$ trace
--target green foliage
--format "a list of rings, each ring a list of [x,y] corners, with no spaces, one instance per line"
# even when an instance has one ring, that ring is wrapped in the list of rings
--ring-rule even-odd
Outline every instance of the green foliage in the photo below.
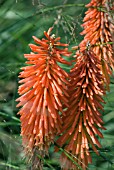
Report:
[[[57,1],[49,0],[27,0],[29,1],[21,0],[1,0],[0,3],[1,8],[0,11],[0,26],[0,36],[1,34],[0,43],[1,46],[0,51],[0,121],[0,170],[25,170],[27,166],[25,160],[21,143],[20,130],[20,122],[18,114],[17,116],[18,109],[16,109],[16,104],[15,99],[17,98],[18,74],[21,66],[25,65],[25,60],[23,56],[24,53],[29,53],[30,51],[28,44],[33,42],[31,37],[34,35],[40,38],[44,37],[43,33],[45,29],[47,31],[48,27],[54,26],[54,31],[57,36],[61,36],[61,41],[65,42],[70,44],[70,48],[75,45],[79,44],[83,37],[79,35],[82,29],[81,25],[86,9],[84,6],[84,2],[86,5],[90,0],[75,0],[61,0]],[[114,78],[112,77],[110,86],[111,90],[105,97],[106,104],[104,108],[103,117],[107,130],[102,132],[104,135],[104,139],[100,139],[103,147],[100,150],[100,156],[98,157],[93,152],[93,164],[87,169],[94,170],[100,170],[104,169],[109,170],[113,170],[114,168],[114,115]],[[49,152],[49,156],[42,160],[44,163],[44,170],[57,170],[61,169],[59,162],[59,153],[54,153],[54,146],[52,145]],[[67,72],[71,69],[67,67],[62,65],[61,65]],[[59,152],[63,152],[62,147]]]

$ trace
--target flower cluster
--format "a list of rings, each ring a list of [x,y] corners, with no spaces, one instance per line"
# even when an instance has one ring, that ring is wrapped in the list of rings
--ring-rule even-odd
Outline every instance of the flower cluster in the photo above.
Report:
[[[32,154],[35,148],[44,152],[47,152],[50,144],[53,141],[56,134],[61,132],[62,122],[59,112],[64,115],[63,104],[68,108],[68,103],[67,96],[68,98],[67,87],[69,83],[68,80],[68,74],[56,63],[58,62],[69,65],[70,63],[62,58],[61,55],[70,56],[70,52],[68,52],[68,48],[60,49],[57,47],[66,47],[69,45],[67,44],[60,43],[60,37],[56,38],[54,34],[50,36],[52,29],[51,27],[48,32],[44,32],[46,38],[41,40],[33,36],[33,38],[37,45],[31,44],[29,46],[33,52],[30,54],[24,54],[25,58],[29,61],[25,62],[30,65],[24,67],[20,69],[24,70],[19,74],[20,81],[18,82],[23,84],[19,86],[18,92],[20,96],[17,100],[20,103],[16,106],[18,107],[22,106],[19,112],[20,116],[21,124],[21,133],[23,140],[23,145],[25,148],[27,153]]]
[[[91,50],[84,50],[77,59],[77,61],[74,67],[71,71],[70,78],[71,76],[70,87],[69,86],[70,91],[69,106],[63,117],[63,120],[64,124],[62,129],[62,133],[63,133],[57,141],[57,144],[61,147],[65,145],[64,150],[68,153],[69,153],[73,160],[85,170],[89,162],[90,163],[91,163],[91,159],[89,146],[90,144],[93,150],[96,154],[99,154],[97,149],[95,145],[96,145],[101,148],[101,145],[98,140],[96,136],[97,135],[102,138],[104,138],[103,137],[102,133],[98,130],[98,128],[105,129],[103,126],[103,122],[101,118],[101,115],[100,110],[103,110],[103,107],[101,103],[105,103],[102,97],[105,93],[105,91],[103,85],[103,77],[101,72],[100,69],[101,62],[100,61]],[[78,169],[76,165],[71,161],[70,161],[68,157],[63,153],[61,157],[62,161],[61,160],[63,169]]]
[[[80,50],[83,51],[86,47],[87,43],[89,42],[92,47],[92,49],[97,56],[98,56],[101,61],[101,68],[104,78],[104,83],[106,84],[107,90],[109,90],[109,86],[110,80],[109,76],[112,74],[112,69],[114,69],[114,54],[112,42],[112,31],[114,28],[113,22],[112,24],[109,19],[109,14],[106,7],[106,0],[91,0],[91,2],[87,5],[85,6],[89,8],[87,12],[84,14],[86,14],[83,21],[84,23],[81,25],[85,28],[84,29],[81,34],[81,35],[85,35],[84,38],[84,39],[80,44]]]
[[[106,0],[91,0],[91,2],[85,6],[89,8],[84,19],[84,23],[81,25],[85,28],[80,35],[85,35],[83,41],[79,44],[79,48],[76,53],[76,58],[74,67],[73,67],[68,75],[58,64],[57,62],[68,65],[72,65],[61,56],[65,56],[69,57],[71,54],[68,50],[68,44],[64,44],[60,42],[60,37],[55,37],[54,33],[51,36],[52,27],[46,32],[44,32],[45,38],[41,40],[33,36],[34,41],[38,45],[31,44],[29,45],[32,51],[30,54],[26,54],[24,55],[27,60],[26,63],[28,66],[23,67],[19,76],[21,85],[19,87],[18,92],[20,96],[17,100],[19,102],[16,107],[21,107],[20,111],[19,111],[21,123],[21,133],[23,140],[23,145],[25,148],[27,154],[34,156],[38,153],[43,156],[47,153],[50,145],[54,140],[56,135],[60,135],[56,142],[57,146],[55,150],[57,151],[59,147],[63,147],[65,152],[61,156],[61,162],[63,170],[72,169],[79,169],[78,166],[81,166],[83,170],[87,169],[88,164],[92,162],[90,150],[93,150],[98,156],[99,154],[97,147],[102,147],[97,137],[103,138],[103,136],[99,129],[104,129],[101,111],[103,111],[103,102],[104,104],[103,95],[105,95],[105,89],[109,90],[110,76],[114,67],[114,54],[112,40],[113,42],[113,30],[114,26],[112,22],[112,16],[109,14],[110,8]],[[34,162],[34,166],[38,160],[35,156]],[[67,157],[65,153],[69,154],[72,161]],[[74,47],[75,50],[78,47]]]

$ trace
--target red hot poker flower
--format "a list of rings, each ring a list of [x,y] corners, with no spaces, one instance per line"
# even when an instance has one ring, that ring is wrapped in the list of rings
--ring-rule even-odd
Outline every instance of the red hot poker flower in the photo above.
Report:
[[[17,107],[23,106],[22,107],[19,112],[20,116],[21,124],[21,133],[23,140],[23,144],[27,152],[28,153],[32,154],[35,147],[38,150],[42,150],[46,153],[50,144],[54,139],[55,135],[59,132],[60,134],[62,122],[59,112],[64,113],[63,108],[63,104],[68,107],[68,101],[67,99],[68,95],[66,91],[68,83],[68,75],[61,67],[57,65],[57,61],[58,62],[69,65],[70,63],[62,58],[62,55],[66,56],[70,56],[70,52],[68,52],[68,48],[59,49],[59,47],[66,47],[69,45],[60,43],[60,37],[55,38],[55,35],[50,35],[52,28],[47,31],[49,32],[44,32],[46,38],[41,40],[33,36],[33,38],[37,45],[31,44],[29,45],[34,53],[24,55],[28,60],[26,63],[31,65],[20,68],[23,70],[18,77],[23,79],[18,82],[23,84],[19,86],[18,92],[20,96],[16,101],[20,101]]]
[[[103,86],[103,77],[99,67],[101,64],[100,60],[95,55],[91,50],[87,51],[84,51],[78,56],[77,61],[74,67],[71,71],[71,80],[69,90],[70,88],[70,98],[69,107],[67,111],[66,112],[66,116],[63,116],[63,120],[64,124],[62,130],[62,136],[57,140],[57,144],[62,147],[64,144],[65,146],[64,148],[67,153],[69,153],[73,160],[85,170],[88,165],[88,163],[91,163],[91,159],[89,147],[91,146],[93,150],[96,154],[100,154],[99,153],[95,145],[96,145],[101,148],[101,145],[98,140],[96,136],[96,135],[102,138],[104,138],[103,137],[102,133],[98,130],[98,128],[105,129],[103,126],[103,122],[101,118],[101,113],[98,111],[103,110],[103,106],[99,103],[104,103],[104,101],[102,97],[105,93]],[[72,169],[78,169],[78,165],[77,167],[63,152],[61,159],[63,169],[67,170]]]
[[[101,69],[104,76],[104,81],[108,90],[109,90],[109,86],[110,80],[109,75],[113,74],[112,73],[112,69],[114,69],[114,54],[112,42],[113,42],[112,31],[114,28],[113,22],[112,24],[109,19],[110,18],[109,13],[107,10],[107,3],[105,3],[109,1],[103,0],[91,0],[91,2],[85,6],[89,8],[88,9],[85,14],[86,14],[83,21],[85,22],[81,25],[85,28],[84,29],[81,34],[81,35],[85,35],[84,38],[84,39],[80,44],[80,49],[81,51],[85,50],[87,43],[89,42],[92,47],[92,49],[96,55],[101,61]]]

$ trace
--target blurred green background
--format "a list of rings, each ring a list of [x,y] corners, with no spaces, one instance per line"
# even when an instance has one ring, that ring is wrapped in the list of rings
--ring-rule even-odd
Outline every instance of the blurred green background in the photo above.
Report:
[[[29,43],[33,43],[32,36],[34,35],[40,38],[44,37],[43,32],[48,30],[49,27],[54,26],[54,30],[53,31],[57,36],[61,36],[61,42],[65,43],[69,43],[69,50],[73,45],[78,45],[83,38],[83,37],[78,34],[84,29],[81,26],[85,11],[87,11],[83,4],[87,4],[90,0],[24,0],[0,0],[0,170],[22,170],[31,169],[31,167],[26,164],[24,155],[22,151],[23,149],[21,144],[20,129],[20,125],[19,116],[17,116],[18,109],[16,108],[16,104],[15,100],[18,96],[17,92],[18,84],[18,75],[22,66],[25,65],[25,60],[23,56],[24,53],[30,53],[30,50],[28,46]],[[107,130],[102,132],[104,135],[104,139],[99,139],[103,147],[99,151],[101,152],[99,157],[92,153],[93,159],[93,164],[89,166],[89,170],[114,170],[114,76],[111,79],[110,91],[105,97],[106,104],[104,108],[103,117]],[[49,152],[49,156],[44,159],[44,170],[60,170],[59,157],[61,153],[53,153],[54,147],[52,144]],[[67,72],[71,69],[62,65],[61,65]]]

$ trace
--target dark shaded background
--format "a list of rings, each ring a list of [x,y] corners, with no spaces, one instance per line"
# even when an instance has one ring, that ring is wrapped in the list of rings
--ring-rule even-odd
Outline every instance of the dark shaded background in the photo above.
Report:
[[[69,50],[73,46],[78,44],[84,38],[78,34],[84,29],[81,26],[85,11],[87,11],[83,4],[87,4],[90,0],[16,0],[0,0],[0,170],[24,170],[28,168],[27,164],[26,166],[24,155],[22,151],[20,132],[20,125],[19,116],[17,116],[18,109],[16,109],[16,104],[15,100],[18,96],[17,92],[18,84],[18,75],[22,66],[25,65],[25,60],[23,56],[24,53],[29,53],[30,51],[28,44],[33,43],[32,36],[34,35],[40,38],[44,37],[43,33],[45,30],[47,31],[49,27],[54,26],[53,32],[57,35],[61,36],[61,41],[64,43],[69,43],[70,45]],[[114,76],[111,79],[111,90],[105,97],[106,105],[103,113],[103,117],[107,130],[102,132],[104,135],[104,139],[99,139],[103,147],[99,151],[101,152],[99,157],[92,153],[93,157],[93,164],[89,166],[89,170],[114,170],[114,105]],[[52,145],[49,152],[49,157],[46,157],[44,161],[44,170],[60,170],[59,159],[60,153],[54,153],[53,145]],[[71,69],[63,65],[61,65],[67,72]]]

